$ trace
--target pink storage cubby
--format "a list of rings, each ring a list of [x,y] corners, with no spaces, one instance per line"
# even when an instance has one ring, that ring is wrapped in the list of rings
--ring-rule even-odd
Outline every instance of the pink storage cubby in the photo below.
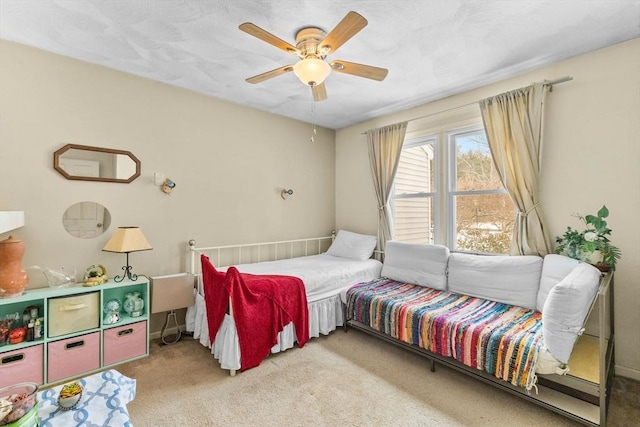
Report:
[[[4,387],[23,382],[33,382],[39,385],[44,384],[43,367],[43,344],[41,344],[0,354],[0,387]]]
[[[103,342],[104,346],[103,359],[104,366],[109,365],[135,357],[147,354],[147,321],[139,322],[104,330],[104,338]]]
[[[97,369],[100,367],[100,333],[97,332],[53,342],[48,344],[48,370],[47,379],[49,383]]]

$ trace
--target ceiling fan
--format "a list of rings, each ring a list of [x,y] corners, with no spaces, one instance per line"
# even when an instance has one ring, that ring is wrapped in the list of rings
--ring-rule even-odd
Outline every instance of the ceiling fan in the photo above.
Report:
[[[296,35],[296,46],[292,45],[252,23],[247,22],[240,25],[239,29],[272,45],[288,53],[298,56],[300,60],[292,65],[286,65],[246,79],[248,83],[256,84],[277,76],[292,72],[306,85],[311,87],[314,100],[321,101],[326,99],[327,95],[324,81],[332,70],[338,72],[380,81],[384,80],[388,73],[387,69],[339,60],[335,60],[329,63],[324,60],[329,55],[334,53],[346,42],[367,25],[367,20],[356,12],[350,11],[327,35],[322,29],[315,27],[307,27],[298,31]]]

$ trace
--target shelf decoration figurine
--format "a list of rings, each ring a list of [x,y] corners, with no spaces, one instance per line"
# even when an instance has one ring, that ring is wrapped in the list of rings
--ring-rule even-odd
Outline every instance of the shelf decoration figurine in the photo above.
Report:
[[[0,346],[7,344],[9,344],[9,335],[13,322],[13,317],[7,315],[4,319],[0,319]]]
[[[43,273],[46,279],[49,286],[53,288],[63,288],[73,286],[76,284],[76,271],[74,270],[72,274],[68,274],[62,269],[58,270],[45,266],[32,266],[27,269],[32,269],[39,270]]]
[[[107,301],[104,306],[104,315],[103,324],[108,325],[117,323],[121,320],[120,317],[121,304],[119,300],[114,298]]]
[[[125,300],[123,305],[124,307],[124,311],[132,317],[138,317],[143,315],[144,301],[140,296],[140,292],[133,292],[125,294]]]
[[[106,268],[101,265],[92,265],[87,268],[84,277],[84,282],[83,286],[88,287],[103,284],[108,281],[108,277],[106,273]]]

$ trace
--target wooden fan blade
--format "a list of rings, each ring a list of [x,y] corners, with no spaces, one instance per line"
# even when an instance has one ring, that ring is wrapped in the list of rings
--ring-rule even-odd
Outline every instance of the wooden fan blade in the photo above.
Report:
[[[316,85],[312,86],[312,91],[313,97],[316,102],[325,100],[327,99],[327,95],[326,88],[324,82],[319,85]]]
[[[335,61],[331,62],[331,68],[335,71],[380,81],[384,80],[388,73],[387,69],[366,65],[339,60]]]
[[[299,52],[297,48],[283,40],[272,34],[252,23],[247,22],[239,25],[239,29],[251,35],[276,47],[284,51],[295,55]]]
[[[252,77],[245,79],[249,83],[256,84],[271,78],[293,71],[293,65],[287,65]]]
[[[350,11],[327,35],[319,45],[320,49],[326,48],[330,49],[327,53],[333,53],[341,46],[367,25],[368,21],[356,12]]]

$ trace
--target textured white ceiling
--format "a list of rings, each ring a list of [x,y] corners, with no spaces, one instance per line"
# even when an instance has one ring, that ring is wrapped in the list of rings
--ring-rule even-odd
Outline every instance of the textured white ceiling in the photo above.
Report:
[[[294,62],[297,58],[237,29],[239,24],[250,21],[293,45],[297,30],[307,26],[317,26],[329,32],[351,9],[364,16],[370,24],[327,59],[337,59],[388,68],[389,76],[381,82],[333,72],[325,81],[329,99],[315,104],[315,122],[322,126],[337,129],[375,117],[418,105],[511,76],[573,56],[640,36],[640,0],[511,0],[425,0],[421,1],[305,0],[179,0],[0,0],[0,37],[53,52],[307,122],[313,121],[311,91],[290,72],[254,86],[245,82],[245,78]]]

